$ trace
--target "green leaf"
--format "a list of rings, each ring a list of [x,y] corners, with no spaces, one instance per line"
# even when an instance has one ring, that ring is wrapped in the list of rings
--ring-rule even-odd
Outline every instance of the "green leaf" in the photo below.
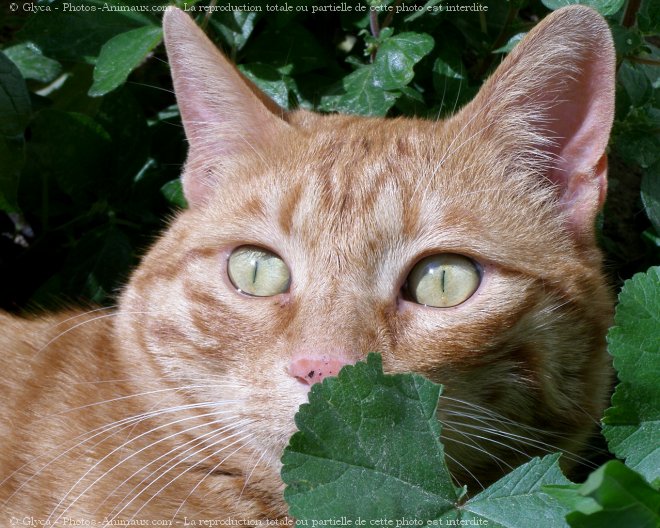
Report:
[[[410,86],[405,86],[400,89],[401,95],[396,102],[396,108],[405,115],[424,115],[423,112],[428,110],[428,107],[425,102],[422,94],[416,89]]]
[[[660,33],[660,3],[656,0],[643,0],[643,1],[637,15],[637,21],[639,29],[644,33],[651,35]]]
[[[39,48],[32,43],[28,42],[12,46],[3,50],[5,54],[18,68],[25,79],[30,79],[45,83],[53,81],[60,73],[62,68],[59,62],[44,56]]]
[[[181,179],[177,178],[168,182],[161,187],[161,191],[170,204],[182,208],[187,208],[188,204],[183,192]]]
[[[611,27],[612,34],[615,45],[616,51],[619,56],[626,56],[633,55],[640,51],[645,44],[644,38],[637,28],[628,28],[614,23]]]
[[[374,64],[361,67],[344,78],[341,82],[341,93],[336,95],[326,95],[322,97],[319,109],[325,111],[335,111],[352,114],[372,116],[384,116],[395,103],[400,94],[387,91],[376,85],[374,77]]]
[[[476,90],[473,86],[470,86],[466,68],[460,59],[460,44],[453,40],[443,45],[442,49],[438,51],[432,70],[432,79],[436,97],[440,102],[440,108],[436,115],[445,115],[453,113],[471,99]]]
[[[78,0],[77,4],[88,5],[92,8],[97,8],[93,12],[98,13],[108,12],[120,14],[126,18],[134,21],[142,25],[153,23],[157,20],[155,13],[162,13],[162,10],[158,10],[152,13],[144,10],[144,6],[162,6],[168,4],[168,0]],[[200,0],[193,0],[187,2],[189,6],[197,4]],[[126,9],[126,6],[135,6],[139,9]],[[116,6],[120,9],[116,11],[111,11],[112,6]]]
[[[612,398],[612,407],[605,412],[603,431],[611,451],[621,458],[625,458],[627,465],[641,473],[647,480],[652,481],[660,476],[660,386],[657,381],[660,377],[660,267],[652,267],[645,273],[640,273],[624,283],[615,315],[615,326],[611,328],[607,336],[610,354],[614,357],[614,364],[620,381]]]
[[[643,70],[625,61],[621,66],[618,73],[618,80],[625,90],[629,98],[630,102],[633,106],[642,106],[652,98],[653,94],[653,89],[649,80]]]
[[[641,185],[641,197],[646,213],[654,228],[656,233],[660,235],[660,161],[653,166],[646,170],[643,175]]]
[[[651,133],[641,128],[636,130],[630,129],[616,138],[617,142],[615,146],[615,150],[625,161],[634,165],[639,165],[644,168],[648,167],[660,160],[660,135]]]
[[[509,39],[505,45],[492,51],[494,53],[507,53],[511,52],[516,45],[521,41],[526,34],[526,32],[522,32],[514,35]]]
[[[649,59],[655,63],[649,64],[640,64],[641,68],[647,76],[653,88],[655,89],[654,105],[660,112],[660,68],[658,68],[657,63],[660,62],[660,47],[655,46],[645,39],[644,44],[644,51],[642,55],[643,59]]]
[[[17,136],[22,134],[29,119],[31,114],[31,105],[29,96],[24,79],[16,65],[0,51],[0,135],[11,137]]]
[[[282,73],[277,69],[269,65],[260,63],[253,63],[249,64],[243,64],[239,66],[239,70],[245,74],[247,78],[253,82],[267,95],[282,108],[289,109],[289,86],[293,81]]]
[[[660,236],[656,235],[655,231],[652,229],[648,229],[643,231],[641,236],[643,240],[650,244],[651,246],[660,250]],[[660,253],[657,254],[660,255]]]
[[[572,511],[578,510],[588,512],[593,511],[597,511],[599,508],[596,502],[591,497],[584,497],[577,492],[581,486],[580,484],[570,483],[572,484],[557,485],[553,484],[544,486],[543,489],[545,492],[559,500],[563,504]]]
[[[460,495],[453,485],[444,460],[444,450],[439,441],[440,427],[435,413],[441,387],[417,375],[383,375],[380,355],[370,354],[366,362],[343,368],[336,378],[326,378],[323,383],[314,385],[309,393],[309,404],[302,405],[295,419],[299,431],[293,435],[283,455],[282,477],[287,486],[284,496],[290,506],[290,514],[300,520],[317,520],[343,517],[370,519],[412,517],[422,519],[436,518],[451,509]]]
[[[136,99],[132,91],[124,87],[116,90],[102,98],[99,108],[95,116],[95,121],[109,134],[112,144],[112,165],[118,176],[113,178],[112,193],[124,195],[131,184],[132,176],[143,167],[147,160],[151,146],[151,132],[143,112],[143,108]]]
[[[426,55],[433,49],[434,41],[430,35],[423,33],[406,32],[388,38],[379,46],[373,66],[373,72],[374,84],[386,90],[394,90],[406,85],[413,79],[414,75],[413,67]]]
[[[536,512],[535,523],[540,528],[564,527],[564,517],[569,510],[561,501],[545,492],[543,485],[569,485],[558,465],[559,454],[534,459],[510,473],[473,498],[462,504],[464,493],[453,485],[444,460],[444,448],[439,441],[440,431],[437,408],[441,387],[416,374],[383,375],[380,355],[370,354],[366,362],[343,368],[337,378],[328,378],[311,389],[308,404],[303,404],[295,418],[299,431],[293,435],[283,455],[282,477],[287,486],[284,496],[290,507],[290,514],[302,522],[338,519],[369,521],[383,519],[393,522],[404,519],[430,526],[450,525],[450,521],[464,520],[463,525],[529,527],[530,512]]]
[[[625,0],[542,0],[542,3],[551,10],[555,10],[567,5],[578,4],[585,5],[593,8],[604,16],[607,16],[615,14],[623,7]]]
[[[133,70],[142,63],[147,56],[162,40],[162,28],[154,26],[145,26],[117,35],[103,45],[94,70],[94,82],[88,93],[92,97],[104,95],[122,85]]]
[[[619,528],[623,526],[629,526],[637,528],[657,528],[660,524],[660,492],[654,489],[637,473],[616,460],[611,460],[590,474],[586,482],[572,491],[575,511],[568,514],[567,521],[572,528]],[[553,493],[553,489],[548,489],[548,493]]]
[[[24,145],[23,132],[31,116],[31,104],[25,81],[16,65],[0,51],[0,210],[9,211],[18,211],[17,195],[19,179],[24,160]]]
[[[433,48],[433,39],[427,34],[409,32],[387,37],[389,33],[384,32],[384,40],[380,43],[374,63],[361,66],[342,80],[340,94],[331,93],[322,97],[319,109],[327,111],[337,111],[353,114],[373,116],[384,116],[401,95],[400,90],[410,82],[414,75],[413,67]]]
[[[614,145],[614,150],[622,159],[628,163],[646,168],[650,167],[660,160],[660,134],[656,133],[660,122],[658,116],[660,112],[656,109],[647,105],[643,107],[631,108],[623,121],[615,124]]]
[[[563,475],[558,463],[560,455],[555,454],[532,460],[516,469],[458,508],[458,518],[468,522],[463,525],[479,525],[493,527],[526,527],[530,525],[530,518],[534,516],[534,526],[538,528],[544,527],[553,528],[565,526],[564,517],[569,510],[561,501],[546,492],[544,487],[548,485],[569,485],[570,483]]]
[[[104,9],[104,3],[112,3],[105,0],[90,1],[84,0],[75,2],[78,10],[65,9],[65,4],[73,4],[64,0],[56,0],[48,4],[50,11],[37,13],[29,17],[24,27],[19,31],[18,36],[21,40],[33,42],[46,56],[63,61],[90,61],[97,56],[103,44],[116,35],[144,25],[150,21],[142,12],[129,10],[111,11]]]
[[[227,44],[235,51],[239,51],[244,47],[253,31],[256,23],[261,14],[253,11],[242,11],[236,10],[227,12],[223,11],[214,15],[210,20],[211,24],[222,36]]]

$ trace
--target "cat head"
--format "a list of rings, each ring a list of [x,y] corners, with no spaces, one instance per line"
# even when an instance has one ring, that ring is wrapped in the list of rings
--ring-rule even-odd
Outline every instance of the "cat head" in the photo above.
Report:
[[[260,453],[260,462],[276,470],[282,449],[295,429],[293,417],[312,383],[373,351],[382,353],[385,371],[417,371],[446,386],[440,412],[447,450],[459,481],[494,479],[501,461],[544,451],[543,442],[576,453],[600,415],[609,385],[609,370],[603,343],[613,302],[601,274],[601,257],[595,242],[594,223],[606,193],[606,147],[613,117],[614,53],[608,27],[600,16],[584,6],[555,11],[526,36],[488,79],[475,99],[451,118],[441,121],[369,118],[282,110],[266,97],[225,58],[186,14],[172,8],[164,18],[165,37],[177,99],[190,149],[182,177],[189,208],[181,212],[138,269],[123,295],[119,328],[127,351],[154,378],[196,387],[185,394],[192,400],[226,402],[228,424],[240,422],[246,451]],[[241,454],[226,463],[250,471]]]

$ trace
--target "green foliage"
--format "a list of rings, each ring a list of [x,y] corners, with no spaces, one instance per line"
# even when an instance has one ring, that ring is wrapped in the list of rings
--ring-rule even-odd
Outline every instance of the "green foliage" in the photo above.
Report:
[[[170,203],[181,208],[187,208],[187,202],[183,192],[181,181],[178,177],[177,179],[169,181],[161,187],[161,192]]]
[[[656,163],[655,165],[645,172],[641,182],[641,197],[644,208],[655,232],[660,234],[660,163]]]
[[[290,514],[299,519],[357,518],[376,519],[380,517],[434,519],[448,512],[461,494],[452,483],[445,464],[443,447],[438,440],[440,433],[436,412],[441,387],[417,375],[387,376],[383,374],[380,356],[371,354],[365,363],[343,369],[338,377],[328,379],[312,388],[308,404],[302,405],[295,419],[300,431],[293,436],[283,456],[283,481],[289,485],[284,496],[290,506]]]
[[[124,83],[129,75],[162,40],[162,31],[160,27],[148,25],[119,34],[107,41],[103,46],[97,59],[94,71],[94,83],[88,92],[90,96],[102,96],[115,89]]]
[[[295,418],[299,431],[293,435],[283,455],[282,477],[287,486],[284,496],[290,506],[290,514],[300,521],[311,522],[345,518],[355,524],[360,519],[370,522],[380,519],[418,521],[425,525],[434,520],[439,527],[451,520],[462,520],[473,525],[520,527],[528,526],[530,516],[539,516],[538,527],[559,527],[569,510],[562,502],[544,490],[547,485],[564,486],[569,483],[557,465],[558,455],[532,459],[469,500],[465,500],[465,491],[454,486],[444,460],[444,449],[439,441],[440,427],[436,415],[441,387],[415,374],[384,375],[379,355],[370,354],[366,362],[343,368],[336,378],[328,378],[311,389],[308,404],[303,404]]]
[[[569,482],[563,475],[558,464],[559,455],[552,455],[541,458],[535,458],[514,470],[462,505],[457,505],[456,517],[468,521],[469,525],[478,525],[508,528],[529,526],[529,519],[534,517],[536,526],[540,528],[554,528],[562,525],[564,517],[568,510],[560,501],[547,493],[545,487],[551,485],[564,485]]]
[[[582,485],[560,486],[549,486],[544,489],[572,508],[566,519],[569,525],[574,528],[618,528],[622,526],[633,526],[637,528],[655,528],[660,525],[660,492],[648,484],[640,475],[617,460],[612,460],[595,470]]]
[[[3,35],[14,36],[0,47],[0,209],[17,213],[10,217],[0,213],[0,273],[4,280],[0,288],[0,306],[15,310],[29,303],[47,307],[76,299],[102,303],[110,302],[140,253],[160,228],[170,209],[183,203],[176,194],[160,188],[178,177],[185,153],[185,144],[176,109],[170,110],[174,103],[166,65],[151,56],[161,40],[160,22],[156,14],[125,11],[107,12],[99,2],[78,2],[89,9],[96,7],[97,11],[65,11],[60,0],[49,4],[50,11],[6,20]],[[133,80],[126,84],[129,73]]]
[[[31,114],[31,104],[25,82],[18,68],[7,56],[0,52],[0,162],[2,166],[2,172],[0,172],[0,208],[9,211],[16,211],[18,206],[16,197],[20,172],[23,162],[23,141],[22,134]]]
[[[44,83],[48,83],[54,80],[61,72],[61,65],[56,61],[43,56],[39,48],[28,42],[5,48],[2,52],[18,67],[21,74],[26,80],[30,79]]]
[[[608,332],[608,344],[620,382],[612,398],[612,406],[605,414],[603,432],[608,441],[611,450],[619,457],[626,459],[626,464],[639,472],[651,482],[660,477],[660,390],[660,294],[660,267],[653,267],[646,274],[639,273],[625,283],[620,295],[615,318],[615,326]]]
[[[595,9],[604,16],[615,15],[623,7],[625,0],[542,0],[544,5],[550,9],[555,10],[567,5],[576,4],[586,5]]]
[[[402,94],[407,93],[405,89],[414,77],[414,66],[433,49],[433,38],[426,34],[406,32],[394,36],[390,27],[383,31],[378,39],[367,39],[368,45],[377,50],[373,63],[361,66],[342,80],[340,94],[324,96],[319,110],[341,112],[354,114],[382,116],[386,114]]]

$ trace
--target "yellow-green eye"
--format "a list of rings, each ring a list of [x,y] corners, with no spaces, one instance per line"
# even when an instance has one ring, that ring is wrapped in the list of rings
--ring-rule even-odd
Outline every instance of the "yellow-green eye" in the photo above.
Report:
[[[231,281],[238,290],[250,295],[262,297],[273,296],[287,291],[290,283],[290,272],[287,266],[279,256],[267,250],[253,246],[242,246],[235,249],[228,258],[228,274]]]
[[[475,263],[467,257],[453,254],[439,254],[424,258],[417,263],[409,274],[407,281],[407,291],[413,301],[423,305],[438,307],[450,307],[458,305],[468,299],[476,290],[480,281],[480,273]]]

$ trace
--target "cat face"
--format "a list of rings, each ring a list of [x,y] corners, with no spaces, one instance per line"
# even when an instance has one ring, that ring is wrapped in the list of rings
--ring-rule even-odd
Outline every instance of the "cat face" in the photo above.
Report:
[[[605,196],[605,150],[613,113],[613,51],[606,24],[593,11],[579,7],[556,12],[532,32],[504,62],[472,103],[449,120],[383,119],[280,111],[236,71],[183,12],[172,10],[165,17],[165,33],[177,97],[191,150],[182,178],[190,208],[180,214],[144,260],[122,297],[119,327],[127,350],[138,350],[156,377],[197,385],[185,396],[194,401],[219,401],[226,406],[226,426],[239,423],[245,450],[226,464],[248,473],[255,460],[277,472],[282,449],[295,429],[293,417],[313,383],[374,351],[381,352],[386,372],[418,371],[445,386],[440,414],[450,465],[460,483],[487,482],[516,460],[554,448],[565,449],[573,460],[602,411],[610,377],[603,341],[611,310],[611,299],[602,277],[592,224]]]

